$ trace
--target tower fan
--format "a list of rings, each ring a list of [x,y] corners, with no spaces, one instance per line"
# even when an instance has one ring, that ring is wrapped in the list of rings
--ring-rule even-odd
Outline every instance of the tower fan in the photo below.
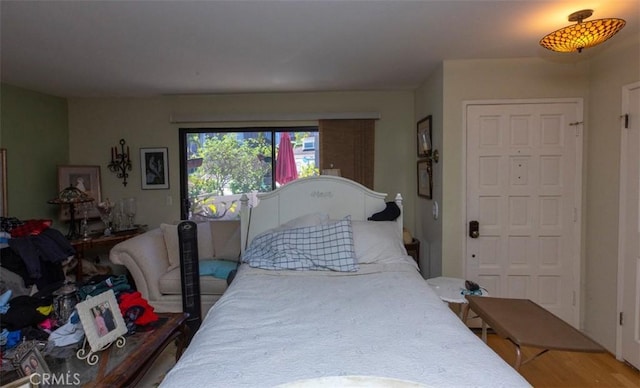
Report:
[[[197,235],[197,224],[191,221],[183,221],[177,227],[179,243],[182,295],[183,311],[189,314],[187,321],[187,325],[190,329],[189,340],[198,329],[201,323],[201,310],[199,269]]]

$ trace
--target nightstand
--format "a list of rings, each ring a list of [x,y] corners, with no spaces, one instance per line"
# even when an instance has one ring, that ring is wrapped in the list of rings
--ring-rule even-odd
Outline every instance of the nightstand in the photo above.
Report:
[[[404,245],[408,255],[412,256],[418,265],[419,267],[420,249],[420,241],[414,238],[413,239],[410,243],[405,243]]]

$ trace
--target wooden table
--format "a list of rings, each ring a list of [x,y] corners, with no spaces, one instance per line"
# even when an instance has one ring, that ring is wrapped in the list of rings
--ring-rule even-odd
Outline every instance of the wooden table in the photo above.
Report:
[[[82,238],[69,241],[76,252],[77,263],[76,270],[76,281],[81,281],[83,277],[82,261],[85,257],[85,251],[94,248],[102,247],[103,248],[110,248],[123,241],[127,240],[140,234],[144,233],[145,229],[142,227],[139,228],[120,232],[116,232],[108,236],[105,236],[101,234],[97,234],[91,235],[87,238]]]
[[[153,329],[146,331],[141,331],[126,337],[126,345],[122,348],[118,348],[114,344],[106,350],[96,353],[100,358],[97,364],[92,366],[87,364],[85,360],[79,360],[75,356],[64,359],[54,359],[47,357],[45,358],[52,373],[60,373],[67,374],[81,385],[88,387],[133,387],[141,380],[157,358],[172,341],[177,341],[176,362],[182,354],[189,338],[189,330],[186,324],[188,313],[158,313],[159,321]]]
[[[183,313],[164,313],[159,315],[160,319],[167,319],[157,328],[150,332],[135,333],[141,341],[131,349],[123,351],[124,359],[114,368],[108,371],[108,354],[100,363],[100,371],[104,377],[98,377],[95,382],[90,383],[94,387],[114,387],[118,386],[129,387],[134,386],[141,379],[164,349],[175,339],[177,347],[176,362],[180,358],[187,344],[189,332],[186,322],[189,314]],[[109,350],[116,352],[121,349],[115,348]]]
[[[604,352],[603,348],[581,332],[543,308],[530,300],[524,299],[512,299],[476,296],[467,295],[466,298],[469,302],[469,306],[482,320],[482,338],[486,343],[486,335],[487,323],[501,337],[509,340],[515,345],[516,351],[515,369],[518,370],[520,366],[536,358],[550,350],[557,350],[587,352]],[[538,353],[522,363],[521,346],[528,346],[542,349]]]

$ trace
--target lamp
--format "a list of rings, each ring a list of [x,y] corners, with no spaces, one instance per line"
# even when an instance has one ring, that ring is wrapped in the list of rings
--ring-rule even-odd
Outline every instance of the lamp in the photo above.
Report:
[[[126,147],[126,154],[124,147],[126,143],[124,139],[120,139],[119,143],[120,147],[120,151],[118,151],[117,146],[111,148],[111,160],[108,167],[111,172],[117,173],[117,177],[123,179],[123,185],[126,186],[127,182],[128,175],[127,171],[131,171],[132,168],[131,163],[129,151],[129,146]]]
[[[588,9],[575,12],[568,16],[568,20],[577,23],[555,31],[547,35],[540,40],[540,45],[550,50],[558,52],[582,52],[583,49],[595,46],[609,39],[624,27],[626,23],[624,19],[611,18],[599,19],[583,22],[583,20],[588,18],[593,14],[593,10]]]
[[[80,236],[76,231],[75,218],[75,206],[76,204],[94,201],[95,200],[81,190],[76,187],[70,186],[60,192],[57,197],[47,202],[50,204],[65,205],[69,205],[70,219],[69,230],[66,237],[71,240],[72,240]]]

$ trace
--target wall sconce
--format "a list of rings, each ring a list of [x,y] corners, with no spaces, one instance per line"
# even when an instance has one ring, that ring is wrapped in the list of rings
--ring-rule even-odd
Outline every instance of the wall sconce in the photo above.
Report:
[[[127,182],[128,175],[127,171],[131,171],[132,167],[131,163],[129,150],[129,146],[126,147],[126,154],[125,151],[125,143],[126,143],[124,139],[120,139],[119,143],[120,147],[120,152],[117,146],[111,148],[111,160],[108,166],[109,170],[114,173],[117,173],[117,177],[123,179],[123,185],[126,186]]]
[[[429,153],[428,158],[433,160],[436,163],[440,162],[439,161],[439,151],[436,149],[435,149]]]

